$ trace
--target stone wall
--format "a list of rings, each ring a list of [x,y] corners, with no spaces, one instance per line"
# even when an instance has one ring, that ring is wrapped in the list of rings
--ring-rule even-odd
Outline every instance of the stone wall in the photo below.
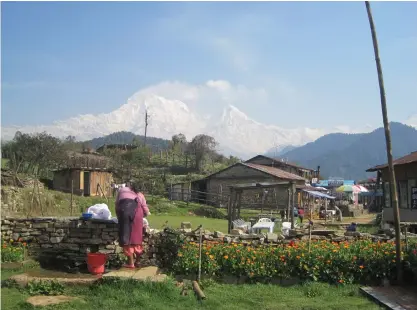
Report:
[[[85,267],[87,254],[89,252],[99,252],[108,254],[108,259],[112,262],[116,262],[119,258],[122,251],[118,244],[118,224],[110,221],[91,220],[87,221],[77,218],[40,218],[26,219],[6,218],[1,220],[1,232],[3,240],[19,240],[28,242],[29,254],[37,259],[46,266],[51,267],[58,267],[58,269],[77,269]],[[144,241],[145,253],[142,258],[143,265],[157,265],[156,254],[155,240],[159,238],[160,234],[146,234]]]
[[[111,221],[91,220],[86,221],[78,218],[41,218],[23,219],[7,217],[1,220],[1,228],[2,240],[6,241],[11,239],[24,241],[28,243],[29,255],[38,260],[43,267],[75,272],[85,270],[87,253],[92,252],[106,253],[111,264],[110,267],[119,265],[124,258],[122,250],[118,244],[118,224]],[[145,252],[141,262],[143,266],[152,265],[162,267],[169,267],[177,253],[180,240],[199,242],[200,231],[192,231],[190,223],[183,223],[181,230],[165,230],[161,232],[152,230],[145,234],[144,245]],[[287,243],[293,240],[308,240],[308,231],[304,229],[290,230],[290,236],[286,238],[281,235],[273,233],[263,234],[247,234],[240,230],[233,230],[232,234],[228,235],[218,232],[212,232],[205,230],[202,233],[203,240],[229,243],[233,242],[256,246],[266,243],[273,244],[280,244]],[[393,236],[376,236],[357,232],[347,233],[321,229],[318,227],[312,230],[312,240],[319,240],[325,239],[337,242],[349,241],[358,238],[367,238],[377,241],[389,240]]]

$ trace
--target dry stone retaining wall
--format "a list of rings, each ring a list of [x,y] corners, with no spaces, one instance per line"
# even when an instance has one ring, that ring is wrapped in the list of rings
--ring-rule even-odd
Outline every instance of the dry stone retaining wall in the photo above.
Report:
[[[118,224],[111,221],[90,220],[86,221],[78,218],[42,218],[22,219],[9,217],[1,220],[1,232],[3,240],[21,240],[27,242],[29,246],[29,254],[39,260],[44,267],[62,269],[75,272],[86,267],[87,252],[99,252],[108,254],[108,260],[116,266],[122,257],[122,248],[118,244]],[[190,223],[183,223],[181,230],[175,231],[166,230],[161,232],[153,231],[146,234],[144,238],[145,253],[142,257],[142,265],[147,266],[151,265],[163,267],[169,267],[177,253],[179,240],[199,242],[200,231],[192,231]],[[292,230],[287,238],[274,233],[262,234],[246,234],[239,230],[233,230],[231,235],[226,235],[220,232],[212,232],[204,230],[201,235],[203,240],[222,242],[228,243],[233,242],[255,246],[266,243],[277,244],[287,243],[293,240],[307,240],[306,230]],[[341,242],[359,238],[369,238],[380,240],[385,238],[357,232],[341,234],[326,230],[312,230],[312,239],[324,239]]]
[[[91,220],[87,221],[77,218],[40,218],[26,219],[6,218],[1,220],[1,231],[3,240],[19,240],[27,242],[29,246],[29,254],[37,257],[40,261],[46,265],[64,268],[70,270],[85,265],[87,254],[89,252],[99,252],[108,254],[109,261],[116,260],[122,251],[118,243],[118,224],[111,221],[101,221]],[[143,265],[156,265],[155,240],[160,236],[157,234],[148,234],[144,239],[145,254],[143,256]]]

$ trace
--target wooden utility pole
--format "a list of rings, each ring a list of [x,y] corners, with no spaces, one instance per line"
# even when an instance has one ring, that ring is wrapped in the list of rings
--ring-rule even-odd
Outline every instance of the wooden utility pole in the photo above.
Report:
[[[149,116],[148,112],[146,109],[145,116],[145,127],[144,142],[144,146],[146,146],[147,138],[147,131]]]
[[[386,145],[386,150],[388,159],[389,181],[390,179],[391,201],[393,210],[395,234],[396,246],[396,256],[397,278],[398,282],[402,282],[401,250],[400,227],[400,220],[398,198],[397,190],[394,167],[393,166],[393,161],[391,139],[389,123],[388,118],[385,92],[381,62],[380,60],[378,44],[375,27],[371,10],[369,1],[365,1],[366,8],[371,31],[373,44],[379,84],[381,105],[385,133]]]

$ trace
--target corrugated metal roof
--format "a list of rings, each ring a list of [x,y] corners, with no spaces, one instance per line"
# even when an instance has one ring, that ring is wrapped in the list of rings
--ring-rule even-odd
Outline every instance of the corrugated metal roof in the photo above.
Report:
[[[306,179],[302,177],[288,172],[274,167],[265,166],[256,164],[248,163],[241,163],[246,166],[266,173],[277,177],[282,179],[293,180],[304,180]]]
[[[393,165],[400,165],[409,164],[415,162],[417,162],[417,151],[415,151],[405,156],[399,158],[393,161]],[[367,169],[366,171],[368,172],[372,172],[383,169],[388,167],[388,164],[382,164],[384,165],[380,165]]]
[[[300,166],[294,163],[285,161],[281,158],[276,158],[263,155],[258,155],[244,162],[247,163],[259,157],[263,157],[265,158],[273,161],[280,164],[289,166],[300,169],[308,171],[314,171],[314,169],[312,169]]]

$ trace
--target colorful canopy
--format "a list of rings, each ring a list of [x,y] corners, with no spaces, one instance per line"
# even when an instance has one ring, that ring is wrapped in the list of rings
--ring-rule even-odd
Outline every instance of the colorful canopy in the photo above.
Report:
[[[361,190],[354,185],[343,185],[339,187],[336,190],[336,192],[348,192],[359,193],[360,191]]]
[[[336,189],[336,192],[351,192],[355,193],[368,192],[368,189],[360,185],[342,185]]]
[[[302,190],[304,191],[312,196],[320,198],[335,199],[335,197],[331,196],[328,195],[317,191],[306,190]]]

